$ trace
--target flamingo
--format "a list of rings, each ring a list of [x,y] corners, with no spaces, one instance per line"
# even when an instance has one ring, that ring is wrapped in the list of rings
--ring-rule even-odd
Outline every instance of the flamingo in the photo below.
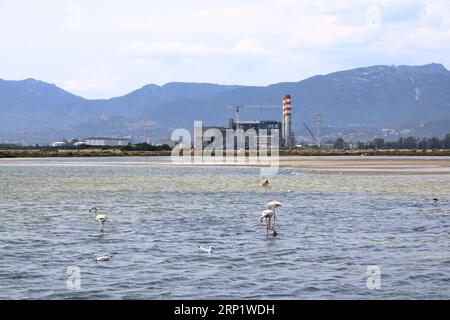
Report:
[[[269,184],[269,180],[267,179],[259,179],[258,181],[260,185],[264,188],[265,188],[265,191],[269,190],[267,189],[271,189],[271,188]]]
[[[198,246],[198,250],[204,252],[209,253],[207,254],[212,254],[214,250],[213,246],[209,246],[208,248],[200,246]]]
[[[264,210],[261,215],[261,224],[263,221],[263,219],[265,219],[266,225],[266,234],[267,238],[268,236],[269,229],[273,231],[272,234],[275,238],[277,235],[277,233],[274,228],[271,224],[272,217],[274,216],[274,211],[269,209],[268,210]]]
[[[99,222],[101,225],[101,229],[100,229],[102,236],[103,234],[103,227],[104,223],[108,221],[108,217],[104,214],[97,214],[98,211],[96,207],[95,206],[90,209],[89,208],[89,212],[93,214],[95,220]]]
[[[273,210],[274,214],[273,213],[274,226],[276,222],[276,213],[275,209],[279,207],[281,207],[284,205],[281,202],[277,201],[272,201],[268,203],[266,205],[269,210]]]

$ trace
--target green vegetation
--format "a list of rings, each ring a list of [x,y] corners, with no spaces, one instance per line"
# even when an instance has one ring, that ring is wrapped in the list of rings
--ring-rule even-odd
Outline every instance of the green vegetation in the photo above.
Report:
[[[450,132],[442,139],[435,137],[427,139],[426,138],[420,139],[413,137],[404,138],[400,138],[396,141],[386,141],[381,138],[377,138],[370,142],[358,142],[356,145],[356,149],[366,150],[368,149],[377,150],[400,149],[411,149],[415,150],[420,149],[424,150],[429,149],[433,150],[444,149],[450,149]]]
[[[320,149],[307,149],[299,148],[291,150],[280,150],[280,155],[319,156],[355,156],[359,155],[372,156],[450,156],[450,134],[441,139],[435,137],[427,139],[419,139],[412,137],[404,138],[400,138],[396,141],[386,141],[382,138],[378,138],[368,142],[349,143],[340,138],[335,141],[326,143],[324,148]],[[171,156],[171,149],[168,145],[156,146],[145,143],[131,144],[121,147],[108,147],[76,146],[55,147],[43,146],[30,146],[24,147],[16,145],[0,145],[0,158],[55,157],[101,157],[124,156]]]
[[[0,158],[41,157],[100,157],[123,156],[171,156],[171,149],[168,145],[156,146],[144,143],[139,144],[131,144],[121,147],[110,147],[106,146],[96,147],[88,146],[84,145],[75,147],[75,146],[54,147],[46,146],[26,146],[26,147],[14,145],[0,145]]]
[[[280,153],[281,156],[294,156],[292,155],[301,156],[450,156],[450,150],[435,150],[427,149],[423,150],[419,149],[395,149],[371,150],[349,149],[343,150],[330,149],[326,150],[322,149],[295,149],[291,150],[281,150]]]
[[[159,145],[157,146],[145,143],[133,144],[132,145],[131,143],[126,146],[121,148],[122,151],[169,151],[172,149],[167,145]]]

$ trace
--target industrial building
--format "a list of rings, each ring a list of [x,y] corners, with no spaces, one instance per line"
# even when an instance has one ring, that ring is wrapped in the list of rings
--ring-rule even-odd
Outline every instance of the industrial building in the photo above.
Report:
[[[67,145],[67,142],[63,141],[56,141],[52,143],[51,146],[54,147],[62,147]]]
[[[223,147],[225,150],[227,142],[226,143],[227,130],[234,130],[241,129],[245,131],[252,129],[256,132],[259,138],[258,143],[258,147],[260,142],[265,140],[268,143],[264,145],[270,147],[274,133],[273,129],[278,131],[278,145],[282,148],[293,149],[296,145],[294,135],[292,129],[292,116],[291,95],[285,95],[282,100],[282,105],[229,105],[224,108],[235,108],[235,119],[229,119],[228,127],[220,126],[201,126],[203,147],[210,145],[214,142],[215,137],[210,137],[209,139],[205,139],[205,132],[211,129],[215,129],[216,131],[220,132],[223,138]],[[281,109],[281,121],[275,120],[240,120],[240,110],[243,108],[256,108],[260,109],[267,108],[272,108]],[[161,139],[159,144],[167,144],[171,147],[177,143],[167,139]],[[246,143],[246,147],[248,147],[248,143]]]
[[[266,141],[266,146],[270,145],[271,137],[273,134],[272,130],[278,129],[277,130],[281,131],[281,122],[277,121],[256,121],[252,120],[236,122],[234,119],[230,119],[228,128],[217,126],[210,126],[202,128],[203,138],[203,147],[210,145],[214,141],[215,137],[211,137],[210,139],[205,139],[205,132],[211,129],[218,130],[221,134],[223,138],[223,146],[225,150],[227,142],[226,140],[227,134],[227,130],[230,129],[234,130],[241,129],[245,132],[250,129],[254,129],[259,139],[257,142],[259,144],[262,139]],[[281,137],[278,133],[279,146],[281,142]],[[267,130],[264,136],[262,130]],[[248,147],[248,140],[246,144],[246,147]]]
[[[270,141],[270,138],[273,134],[272,130],[278,130],[279,136],[279,145],[284,148],[292,149],[295,145],[294,135],[292,131],[292,118],[291,95],[284,95],[282,102],[282,121],[272,120],[251,120],[241,121],[239,117],[239,112],[241,108],[254,107],[262,108],[269,107],[280,108],[277,106],[248,106],[244,105],[232,106],[227,106],[234,108],[236,112],[235,120],[230,119],[228,128],[235,130],[239,128],[245,131],[249,129],[254,129],[260,137],[260,130],[264,129],[267,130],[267,141]]]
[[[282,145],[282,141],[280,133],[281,133],[281,127],[282,125],[280,121],[270,120],[255,120],[239,121],[237,124],[233,119],[229,119],[229,128],[234,130],[238,129],[242,129],[245,131],[252,129],[256,132],[259,138],[265,138],[265,141],[270,142],[273,134],[273,130],[278,130],[279,142],[278,140],[279,145]],[[261,130],[265,130],[266,136],[263,136]]]
[[[125,146],[131,143],[131,139],[127,138],[107,137],[92,137],[84,140],[85,144],[91,146]]]

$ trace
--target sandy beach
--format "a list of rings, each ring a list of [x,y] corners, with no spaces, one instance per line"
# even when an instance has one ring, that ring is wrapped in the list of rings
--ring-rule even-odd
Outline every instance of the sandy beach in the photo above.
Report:
[[[170,167],[174,166],[219,167],[277,167],[286,169],[290,168],[312,174],[327,174],[378,175],[382,174],[401,175],[450,175],[450,157],[409,157],[369,156],[365,157],[357,156],[281,156],[277,159],[270,158],[260,159],[257,161],[252,161],[241,159],[234,161],[229,157],[224,161],[218,161],[213,157],[208,159],[206,158],[195,161],[187,161],[191,158],[186,158],[181,161],[172,161],[172,158],[167,156],[159,157],[154,157],[140,156],[136,157],[114,157],[110,157],[102,161],[103,165],[120,166],[128,165],[139,166],[165,166]],[[58,165],[65,165],[70,162],[78,163],[83,157],[57,157],[53,158],[9,158],[0,159],[0,165],[22,164],[26,164],[35,159],[41,159],[37,163],[47,159],[51,163]],[[84,165],[95,165],[100,157],[90,157],[91,160],[84,161]],[[61,158],[68,161],[61,162]],[[119,162],[118,159],[124,159]]]
[[[279,157],[279,168],[286,168],[304,169],[313,174],[373,174],[371,175],[384,174],[408,175],[415,174],[429,175],[432,174],[450,174],[450,157],[391,157],[324,157],[312,157],[290,156],[288,157]],[[254,163],[256,162],[207,162],[185,162],[181,163],[168,161],[169,162],[157,162],[158,165],[206,166],[241,166],[260,167],[269,166],[270,164],[266,162]],[[275,162],[270,165],[275,165]]]

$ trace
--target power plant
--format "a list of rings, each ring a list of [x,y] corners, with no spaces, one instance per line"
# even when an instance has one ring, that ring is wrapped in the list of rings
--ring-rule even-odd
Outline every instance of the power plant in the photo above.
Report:
[[[292,131],[292,116],[291,95],[284,95],[282,102],[282,117],[281,121],[277,120],[241,120],[240,113],[241,109],[253,108],[257,108],[261,110],[267,108],[280,108],[280,105],[228,105],[224,108],[235,110],[235,119],[229,119],[228,127],[216,126],[202,126],[202,132],[204,133],[210,129],[215,129],[221,132],[224,137],[226,136],[226,130],[230,129],[234,130],[241,129],[245,131],[253,129],[261,137],[261,135],[266,136],[266,141],[269,141],[274,135],[274,131],[278,130],[278,143],[280,147],[290,149],[295,148],[295,142],[294,135]],[[213,141],[212,137],[210,141],[202,141],[206,146]],[[225,140],[223,142],[225,146]]]
[[[280,106],[270,105],[239,105],[227,106],[224,108],[231,108],[235,109],[235,119],[229,119],[228,129],[244,129],[242,130],[254,129],[259,135],[261,129],[266,130],[268,136],[272,136],[272,130],[279,130],[279,143],[281,147],[291,149],[295,146],[295,142],[294,135],[292,131],[292,118],[291,95],[285,95],[282,101],[282,117],[281,121],[275,120],[240,120],[240,109],[257,108],[261,110],[267,108],[280,108]],[[223,127],[214,127],[222,131],[227,129]]]

